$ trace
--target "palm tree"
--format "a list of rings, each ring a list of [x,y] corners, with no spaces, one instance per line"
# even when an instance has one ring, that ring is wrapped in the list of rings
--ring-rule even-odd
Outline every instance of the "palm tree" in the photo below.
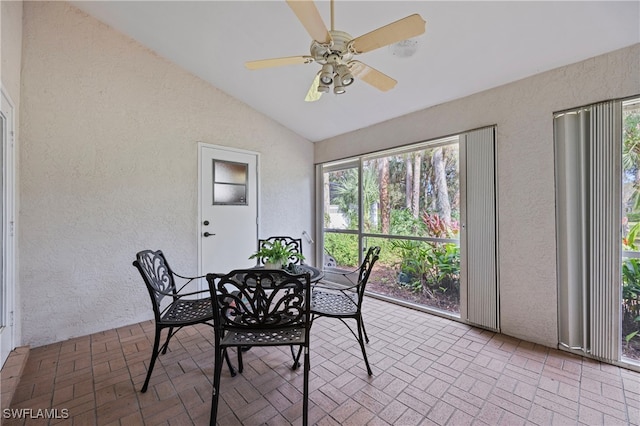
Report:
[[[357,169],[348,169],[342,173],[336,183],[334,192],[335,196],[335,201],[341,213],[345,215],[349,221],[349,228],[354,230],[358,222],[358,197],[359,183]],[[369,228],[375,224],[372,215],[372,207],[378,199],[378,184],[376,171],[370,167],[363,167],[363,210],[364,214],[365,228]]]

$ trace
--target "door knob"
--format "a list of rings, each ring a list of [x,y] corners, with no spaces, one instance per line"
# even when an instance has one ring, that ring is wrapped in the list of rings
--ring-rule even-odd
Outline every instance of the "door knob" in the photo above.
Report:
[[[209,221],[207,220],[206,219],[203,223],[204,226],[208,226],[209,225]]]
[[[208,232],[204,232],[203,236],[206,237],[213,236],[217,234],[213,234]]]

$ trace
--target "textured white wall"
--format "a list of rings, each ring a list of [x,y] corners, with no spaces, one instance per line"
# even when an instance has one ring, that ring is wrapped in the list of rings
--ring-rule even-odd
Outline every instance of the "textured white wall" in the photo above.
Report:
[[[317,163],[448,135],[488,125],[497,124],[498,158],[498,193],[500,300],[502,331],[506,334],[550,346],[557,345],[557,314],[554,167],[553,148],[553,112],[603,100],[640,94],[640,44],[547,72],[503,86],[314,144]]]
[[[150,302],[141,279],[131,264],[136,252],[146,248],[163,249],[176,270],[188,274],[197,270],[197,141],[261,152],[261,234],[279,233],[296,234],[312,229],[313,147],[311,143],[68,4],[56,2],[24,2],[20,193],[22,198],[19,242],[23,316],[23,343],[36,346],[151,318]]]
[[[0,1],[0,81],[14,104],[15,146],[20,147],[20,133],[19,129],[20,117],[20,99],[22,40],[22,1]],[[21,319],[20,288],[17,284],[14,293],[15,304],[14,309],[14,323],[15,343],[19,344],[21,340]],[[17,215],[19,204],[19,194],[16,190],[15,199],[15,210]],[[19,217],[15,217],[15,228],[19,229]],[[19,282],[19,271],[16,270],[15,283]],[[19,159],[16,152],[16,168],[19,168]],[[16,261],[19,261],[18,253],[16,253]],[[16,180],[19,178],[16,172]]]

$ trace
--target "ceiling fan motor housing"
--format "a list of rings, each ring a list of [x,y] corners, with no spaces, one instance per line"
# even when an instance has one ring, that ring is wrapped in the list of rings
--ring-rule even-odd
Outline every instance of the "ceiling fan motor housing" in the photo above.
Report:
[[[310,52],[315,61],[321,64],[332,63],[345,64],[352,59],[353,53],[349,48],[349,44],[353,39],[347,32],[333,30],[329,32],[332,39],[332,43],[328,45],[313,41],[310,48]]]

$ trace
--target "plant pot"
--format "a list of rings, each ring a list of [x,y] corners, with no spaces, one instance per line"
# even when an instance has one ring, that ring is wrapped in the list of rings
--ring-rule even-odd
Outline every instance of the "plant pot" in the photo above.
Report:
[[[281,261],[279,262],[266,262],[265,264],[265,268],[268,269],[282,269],[282,263]]]

